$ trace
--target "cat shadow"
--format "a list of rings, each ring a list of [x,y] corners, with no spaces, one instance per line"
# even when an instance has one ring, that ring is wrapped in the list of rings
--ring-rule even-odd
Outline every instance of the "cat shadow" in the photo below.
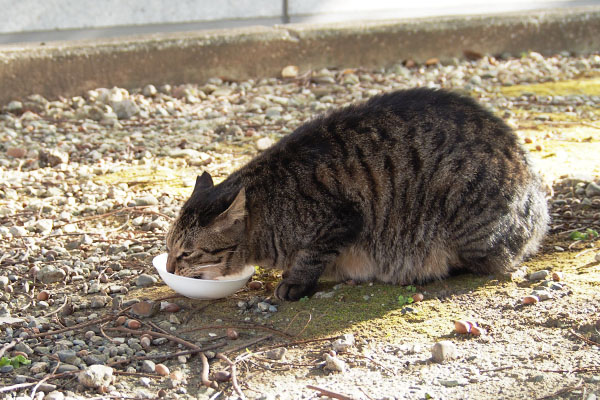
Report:
[[[346,284],[337,284],[333,282],[320,282],[313,297],[306,297],[297,302],[283,302],[278,305],[278,312],[269,317],[270,322],[280,329],[302,338],[310,338],[334,335],[350,329],[363,331],[365,335],[389,334],[401,330],[408,332],[412,329],[423,331],[419,324],[438,317],[448,309],[450,325],[454,314],[458,313],[452,298],[488,288],[496,288],[502,278],[476,275],[469,273],[460,273],[443,280],[415,286],[399,286],[375,283],[365,283],[354,286]],[[423,293],[423,302],[414,302],[412,295],[416,293]],[[440,337],[439,328],[435,336]]]

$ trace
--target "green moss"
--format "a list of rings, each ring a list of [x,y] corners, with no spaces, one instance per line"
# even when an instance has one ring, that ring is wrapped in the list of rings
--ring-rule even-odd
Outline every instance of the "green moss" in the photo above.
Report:
[[[539,95],[553,96],[558,95],[564,96],[569,95],[600,95],[600,78],[570,80],[555,82],[549,82],[532,84],[501,87],[500,92],[504,95],[510,97],[517,97],[522,95],[525,93],[533,93]]]

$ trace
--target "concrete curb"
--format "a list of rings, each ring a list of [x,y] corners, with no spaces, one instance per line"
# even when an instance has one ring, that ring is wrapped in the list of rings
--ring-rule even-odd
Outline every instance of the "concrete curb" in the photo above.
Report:
[[[587,53],[600,50],[600,6],[489,16],[465,16],[374,22],[309,25],[304,24],[171,34],[151,35],[105,40],[0,46],[0,104],[36,93],[49,98],[78,95],[89,89],[115,86],[129,88],[140,87],[148,83],[159,84],[202,83],[215,76],[233,80],[277,76],[285,65],[297,65],[301,71],[326,67],[385,67],[409,59],[421,62],[434,56],[442,60],[463,56],[465,50],[486,54],[519,53],[531,50],[546,54],[568,51],[576,53]]]

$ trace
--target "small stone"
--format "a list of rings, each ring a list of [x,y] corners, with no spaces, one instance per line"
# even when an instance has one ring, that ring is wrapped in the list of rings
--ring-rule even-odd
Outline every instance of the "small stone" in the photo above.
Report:
[[[141,370],[146,373],[154,373],[155,371],[156,365],[153,361],[149,360],[144,360],[142,363]]]
[[[257,305],[258,310],[262,312],[268,312],[270,304],[265,302],[259,302]]]
[[[155,86],[151,84],[145,85],[142,91],[142,94],[147,97],[152,97],[156,95],[157,94],[157,90]]]
[[[23,103],[19,101],[15,100],[11,101],[10,101],[5,108],[7,112],[14,113],[20,113],[23,109]]]
[[[585,193],[587,197],[589,197],[600,196],[600,185],[597,184],[593,182],[591,182],[586,186]]]
[[[60,364],[57,371],[58,373],[73,372],[79,371],[79,368],[75,365],[63,363],[64,364]]]
[[[546,290],[534,290],[534,292],[532,294],[533,297],[537,297],[539,300],[540,301],[548,300],[552,298],[554,298],[553,297],[552,293]]]
[[[464,379],[452,380],[454,379],[448,380],[440,380],[438,381],[440,385],[447,387],[451,387],[464,386],[468,384],[468,380]]]
[[[288,65],[282,69],[281,74],[282,78],[295,78],[297,77],[299,72],[299,68],[297,66],[293,65]]]
[[[64,400],[65,398],[65,394],[59,391],[53,391],[45,395],[43,400]]]
[[[226,382],[230,380],[231,379],[231,375],[228,371],[224,371],[223,370],[215,372],[214,377],[215,380],[219,382]]]
[[[24,158],[27,154],[27,150],[23,148],[12,147],[8,147],[6,151],[6,155],[10,157],[17,158]]]
[[[143,336],[140,340],[140,344],[143,348],[148,349],[151,345],[151,338],[147,336]]]
[[[472,325],[470,333],[474,336],[479,336],[486,335],[487,333],[486,329],[483,328],[475,325]]]
[[[239,336],[238,332],[234,329],[232,328],[227,328],[226,334],[230,340],[237,340]]]
[[[139,380],[140,384],[141,384],[146,387],[150,387],[151,381],[151,379],[147,377],[141,377]]]
[[[149,195],[138,197],[133,200],[136,206],[145,206],[158,205],[158,201],[155,196]]]
[[[78,375],[78,382],[84,386],[89,388],[93,388],[108,387],[112,383],[113,379],[113,368],[107,366],[101,365],[93,365],[88,367],[82,371]]]
[[[161,303],[161,309],[167,312],[172,313],[178,312],[181,308],[178,304],[174,303],[168,303],[163,307]]]
[[[335,356],[329,355],[331,354],[326,354],[325,357],[325,369],[328,370],[344,373],[346,370],[346,363],[342,360]]]
[[[34,228],[36,232],[44,234],[51,232],[53,227],[53,220],[49,219],[42,219],[38,221],[34,224]]]
[[[0,276],[0,289],[2,289],[6,288],[9,284],[9,278],[6,276]]]
[[[136,286],[141,287],[145,287],[150,286],[156,283],[157,279],[153,276],[146,274],[141,274],[136,278],[135,282]]]
[[[115,113],[119,119],[129,119],[134,116],[138,114],[140,110],[133,100],[129,99],[125,99],[121,101],[112,101],[111,105]]]
[[[472,328],[473,324],[467,321],[460,320],[456,320],[455,322],[454,320],[455,328],[455,332],[461,334],[466,334],[470,332]]]
[[[269,350],[265,353],[265,357],[269,359],[276,360],[282,360],[284,357],[287,351],[287,349],[283,347],[273,349]]]
[[[126,326],[130,329],[138,329],[142,326],[141,322],[133,319],[127,321]]]
[[[9,228],[9,232],[12,236],[16,237],[20,237],[27,236],[28,234],[28,232],[24,227],[20,226],[13,226]]]
[[[106,306],[107,302],[111,298],[104,296],[92,296],[90,300],[90,308],[96,309],[97,308],[102,308]]]
[[[155,368],[155,372],[159,375],[161,376],[165,376],[169,375],[170,372],[168,368],[163,364],[157,364]]]
[[[15,368],[11,365],[9,364],[7,365],[3,365],[5,366],[0,367],[0,373],[11,373],[14,369]]]
[[[541,270],[529,274],[529,281],[540,281],[546,279],[550,272],[547,270]]]
[[[44,290],[45,291],[41,291],[37,294],[36,299],[39,301],[47,301],[49,298],[50,297],[49,292]],[[0,289],[2,287],[1,283],[0,285]],[[1,276],[0,279],[2,278]]]
[[[600,253],[596,253],[594,258],[596,262],[600,262]]]
[[[259,151],[263,151],[268,149],[269,148],[273,145],[273,141],[269,138],[268,137],[264,137],[259,139],[256,141],[256,146]]]
[[[77,356],[75,351],[71,350],[61,350],[56,353],[58,356],[61,362],[70,364],[74,364],[77,360]]]
[[[45,284],[49,284],[61,281],[63,281],[66,276],[66,274],[64,270],[57,267],[53,265],[46,265],[40,269],[36,276],[38,280]]]
[[[142,317],[149,317],[153,316],[157,312],[159,308],[159,304],[151,301],[142,301],[133,305],[131,311],[136,315]]]
[[[49,368],[49,363],[47,362],[34,362],[36,363],[32,363],[29,369],[30,373],[36,374],[44,372]]]
[[[313,296],[314,299],[324,299],[333,298],[336,294],[336,292],[334,291],[327,292],[323,291],[318,291],[320,292],[316,292]]]
[[[556,271],[552,273],[552,277],[553,281],[558,282],[564,280],[564,275],[563,273],[559,271]]]
[[[457,357],[457,350],[455,344],[450,341],[441,341],[434,344],[431,349],[433,361],[440,363],[444,363]]]
[[[424,297],[425,296],[421,293],[416,293],[412,295],[413,301],[414,303],[423,301]]]
[[[337,352],[346,352],[353,346],[355,342],[355,338],[353,334],[349,333],[343,335],[332,343],[333,350]]]
[[[260,281],[252,281],[248,283],[248,288],[252,290],[258,290],[262,289],[263,285],[264,284]]]
[[[529,296],[524,296],[522,302],[524,304],[534,304],[538,303],[540,299],[537,296],[533,295],[527,295]]]
[[[69,154],[55,149],[51,150],[41,150],[39,153],[39,159],[40,165],[44,166],[48,165],[52,167],[55,167],[60,164],[67,164],[69,161]]]

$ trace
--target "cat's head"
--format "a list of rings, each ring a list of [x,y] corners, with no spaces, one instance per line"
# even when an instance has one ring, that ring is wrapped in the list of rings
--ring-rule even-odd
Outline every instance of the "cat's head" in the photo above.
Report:
[[[220,188],[214,186],[212,177],[205,171],[202,176],[198,176],[192,195],[183,206],[177,218],[173,223],[167,237],[167,248],[168,252],[167,271],[175,274],[202,279],[214,279],[238,273],[245,267],[245,262],[242,248],[245,234],[247,213],[245,205],[246,200],[244,187],[236,193],[223,192]]]

